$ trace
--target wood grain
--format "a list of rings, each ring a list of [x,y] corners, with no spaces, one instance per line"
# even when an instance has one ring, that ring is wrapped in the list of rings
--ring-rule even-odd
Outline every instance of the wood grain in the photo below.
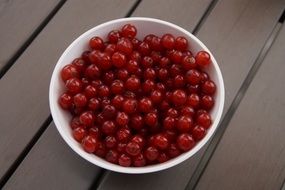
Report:
[[[262,47],[277,21],[282,12],[284,1],[278,0],[271,1],[263,0],[262,1],[256,0],[251,1],[243,0],[220,0],[216,5],[203,24],[197,35],[210,49],[215,56],[223,73],[226,87],[226,97],[225,112],[227,111],[233,99],[251,67],[258,55]],[[126,175],[109,172],[99,189],[111,189],[115,187],[119,189],[184,189],[192,175],[198,163],[206,148],[203,148],[194,156],[183,163],[177,166],[167,170],[150,174],[138,175]],[[135,12],[136,16],[141,14],[144,16],[154,16],[158,15],[158,9],[161,18],[169,19],[169,8],[178,14],[171,15],[174,23],[181,25],[187,26],[186,29],[193,29],[198,22],[193,22],[192,17],[180,14],[187,6],[188,11],[187,14],[191,14],[190,8],[196,7],[183,4],[179,6],[175,4],[165,5],[157,3],[156,7],[166,6],[165,8],[157,9],[151,7],[149,12],[144,6],[143,11],[139,11],[141,4]],[[186,1],[189,3],[195,1]]]
[[[284,91],[285,86],[283,82],[285,69],[284,62],[285,57],[284,53],[285,49],[285,28],[284,25],[279,35],[264,61],[250,86],[235,115],[232,119],[224,136],[212,158],[196,189],[245,189],[281,189],[283,181],[285,177],[285,141],[284,136],[285,130],[284,126],[285,120],[285,100],[282,95]]]
[[[6,189],[43,189],[86,189],[90,187],[90,183],[95,179],[100,169],[84,160],[73,151],[64,141],[59,134],[53,122],[32,149],[29,154],[22,163],[16,172],[3,188]]]
[[[0,0],[0,27],[1,25],[0,34],[0,71],[8,61],[31,35],[42,22],[55,7],[59,2],[61,0],[49,0],[45,1],[29,0]]]
[[[0,129],[0,177],[2,177],[23,149],[33,137],[50,114],[48,102],[48,89],[52,71],[58,59],[67,46],[78,36],[92,27],[108,20],[120,17],[124,17],[131,7],[135,2],[131,0],[114,1],[87,0],[83,1],[72,0],[65,3],[64,5],[29,47],[0,81],[0,105],[3,109],[0,113],[1,128]],[[15,183],[27,183],[21,180],[21,176],[13,178]],[[44,167],[49,168],[49,166]]]

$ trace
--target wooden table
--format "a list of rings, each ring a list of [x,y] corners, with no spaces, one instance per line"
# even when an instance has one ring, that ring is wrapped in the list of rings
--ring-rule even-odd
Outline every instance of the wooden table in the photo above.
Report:
[[[13,0],[9,1],[1,0],[0,5],[0,122],[0,189],[124,189],[220,189],[279,189],[284,188],[285,170],[285,42],[284,12],[285,0],[142,0],[81,0]],[[92,27],[109,20],[128,16],[142,16],[158,18],[175,23],[192,32],[210,48],[218,61],[224,77],[226,92],[226,99],[223,117],[217,132],[210,142],[194,156],[176,167],[164,171],[141,175],[128,175],[107,171],[89,163],[74,153],[58,134],[51,117],[48,102],[48,88],[52,71],[60,55],[75,38]]]

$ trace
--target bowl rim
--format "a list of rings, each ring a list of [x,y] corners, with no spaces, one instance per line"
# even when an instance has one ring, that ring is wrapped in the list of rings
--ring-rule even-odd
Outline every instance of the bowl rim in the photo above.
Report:
[[[147,173],[154,172],[166,169],[179,164],[186,160],[198,152],[209,140],[212,137],[216,130],[220,121],[223,111],[225,98],[225,94],[224,83],[221,71],[215,58],[207,47],[195,36],[186,30],[181,27],[169,22],[154,18],[142,17],[131,17],[127,18],[122,18],[108,21],[98,25],[88,30],[75,39],[65,50],[58,60],[54,68],[51,79],[49,89],[49,103],[52,117],[56,127],[64,141],[68,144],[70,148],[83,158],[88,161],[97,166],[113,171],[122,173],[135,174]],[[218,105],[218,109],[216,117],[210,129],[206,135],[194,148],[189,151],[184,153],[179,156],[168,161],[164,163],[141,167],[123,167],[115,164],[102,162],[99,160],[94,159],[90,156],[82,149],[78,147],[73,145],[73,143],[70,139],[65,133],[58,118],[55,114],[56,112],[56,108],[55,101],[53,101],[58,99],[58,97],[54,97],[53,89],[57,79],[55,72],[60,69],[60,64],[68,52],[83,38],[88,35],[94,31],[109,25],[122,22],[123,21],[144,21],[153,22],[158,24],[162,24],[180,31],[189,37],[201,46],[201,48],[205,50],[210,53],[211,59],[217,75],[217,79],[220,85],[219,89],[220,93],[220,101]]]

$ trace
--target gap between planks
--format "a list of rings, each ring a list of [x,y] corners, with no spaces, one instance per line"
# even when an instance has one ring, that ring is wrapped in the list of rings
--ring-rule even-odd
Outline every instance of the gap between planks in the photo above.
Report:
[[[284,22],[285,16],[285,9],[277,22],[271,33],[264,44],[259,54],[247,75],[238,92],[218,128],[210,142],[204,154],[200,160],[196,168],[194,173],[190,179],[185,189],[190,190],[195,189],[208,164],[214,153],[227,127],[244,96],[253,79],[258,71],[263,62],[264,59],[269,51],[280,31]]]
[[[54,16],[57,13],[67,0],[61,0],[47,16],[41,23],[27,39],[14,54],[3,67],[4,68],[0,69],[0,79],[4,76],[17,60],[22,54],[29,46],[34,40],[38,35],[45,27]]]

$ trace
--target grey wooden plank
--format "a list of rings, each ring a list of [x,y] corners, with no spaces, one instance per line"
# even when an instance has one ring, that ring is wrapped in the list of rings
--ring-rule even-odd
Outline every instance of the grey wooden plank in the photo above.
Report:
[[[4,0],[0,2],[0,27],[1,25],[0,34],[0,71],[8,61],[16,52],[43,21],[47,16],[55,7],[59,2],[61,0],[49,0],[45,1],[29,0],[14,0],[8,1]]]
[[[84,160],[74,153],[68,146],[60,136],[53,122],[52,123],[32,149],[28,155],[23,161],[17,170],[4,187],[4,189],[48,189],[86,189],[90,187],[90,184],[95,178],[100,169],[94,165]]]
[[[79,35],[94,26],[105,21],[119,17],[125,16],[129,9],[136,2],[131,0],[115,1],[86,0],[82,1],[72,0],[65,3],[60,10],[12,67],[3,77],[0,81],[0,87],[1,91],[0,98],[0,104],[1,108],[5,108],[0,113],[1,128],[0,129],[0,177],[2,177],[23,149],[32,138],[49,115],[48,92],[49,83],[52,71],[59,57],[66,47]],[[19,178],[12,178],[16,181],[20,181],[26,183]]]
[[[268,189],[281,189],[283,181],[285,177],[285,141],[284,136],[285,130],[284,126],[285,120],[285,100],[282,94],[284,94],[284,76],[285,68],[284,61],[285,57],[284,53],[285,49],[285,29],[284,25],[280,33],[261,66],[230,123],[228,129],[225,134],[212,158],[197,187],[197,189]]]
[[[197,35],[211,50],[215,56],[221,68],[224,77],[226,88],[226,95],[225,112],[227,111],[233,99],[245,78],[247,73],[257,57],[259,52],[273,28],[282,12],[284,1],[280,0],[269,1],[263,0],[262,1],[256,0],[251,1],[241,0],[220,0],[216,5],[205,21]],[[164,171],[150,174],[140,175],[126,175],[110,172],[101,184],[100,189],[111,189],[115,186],[118,189],[184,189],[192,175],[197,165],[207,146],[191,158],[177,166]],[[179,17],[174,14],[173,17],[174,23],[181,25],[180,22],[185,22],[185,18],[191,18],[193,17]],[[177,13],[186,9],[191,13],[189,10],[190,6],[183,5],[184,8],[178,7],[174,4],[170,6],[177,11]],[[153,11],[148,13],[146,8],[142,11],[142,15],[152,16],[152,14],[157,15],[156,9],[152,7]],[[162,19],[164,17],[169,18],[168,9],[161,9],[166,11],[160,13]],[[190,23],[186,29],[193,28]],[[157,6],[162,6],[158,2]],[[190,19],[187,21],[192,22]],[[138,9],[140,9],[141,4]]]

